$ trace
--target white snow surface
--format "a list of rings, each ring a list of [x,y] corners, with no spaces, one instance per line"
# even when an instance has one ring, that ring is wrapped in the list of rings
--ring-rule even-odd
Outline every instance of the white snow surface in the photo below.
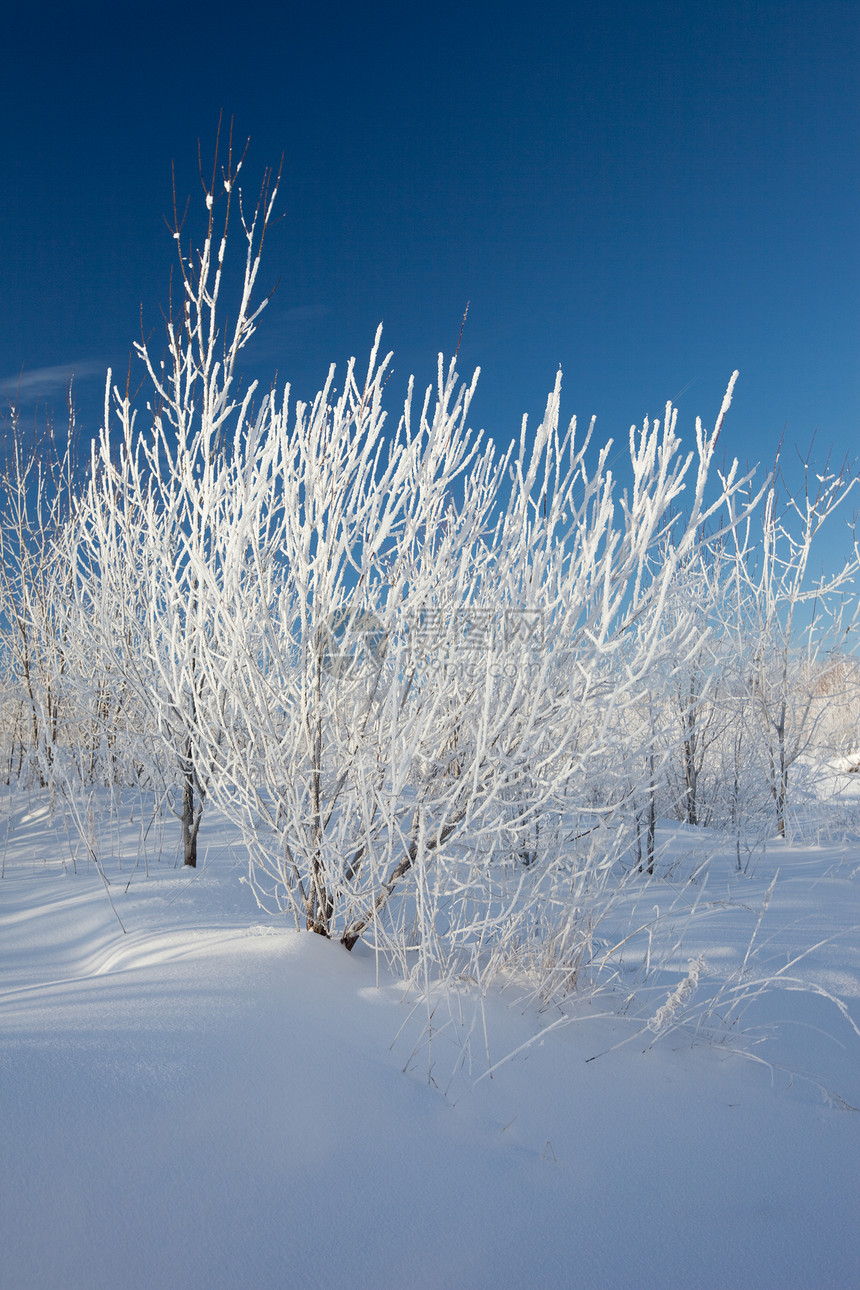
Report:
[[[642,971],[642,946],[632,941],[609,988],[574,1001],[569,1025],[527,1003],[514,986],[484,999],[491,1078],[479,1001],[467,982],[453,1003],[478,1021],[469,1040],[443,1027],[452,999],[441,1000],[428,1028],[428,1012],[365,946],[352,952],[260,912],[240,878],[242,857],[211,821],[197,873],[143,860],[134,822],[101,847],[116,916],[99,873],[44,808],[6,805],[0,890],[0,1092],[3,1121],[0,1182],[0,1281],[6,1290],[209,1290],[244,1287],[568,1288],[755,1287],[759,1290],[856,1287],[860,1276],[860,1040],[829,994],[860,1024],[860,853],[845,843],[803,848],[773,843],[748,876],[734,874],[732,856],[713,854],[705,899],[691,917],[674,916],[651,945],[652,973],[632,1004],[619,1012]],[[779,874],[745,977],[777,974],[798,953],[813,948],[790,972],[820,994],[776,984],[743,1014],[744,1039],[731,1028],[705,1042],[684,1020],[658,1037],[646,1023],[730,979],[741,965],[776,868]],[[677,902],[680,869],[705,834],[677,827],[661,832],[667,847],[660,874],[640,882],[639,915]]]

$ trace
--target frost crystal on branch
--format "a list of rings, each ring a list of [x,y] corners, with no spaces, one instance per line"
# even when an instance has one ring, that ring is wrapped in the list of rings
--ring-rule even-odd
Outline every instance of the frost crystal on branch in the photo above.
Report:
[[[649,1030],[658,1035],[667,1030],[691,1000],[698,986],[700,976],[706,969],[706,963],[703,956],[689,961],[687,974],[670,995],[666,1001],[646,1023]]]

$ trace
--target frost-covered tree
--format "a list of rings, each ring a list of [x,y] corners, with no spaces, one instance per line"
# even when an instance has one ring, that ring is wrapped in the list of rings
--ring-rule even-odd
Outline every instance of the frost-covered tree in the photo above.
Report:
[[[856,607],[850,607],[846,619],[844,593],[851,587],[860,564],[857,551],[832,573],[814,574],[812,561],[823,526],[846,500],[856,481],[845,473],[815,475],[807,462],[803,472],[803,487],[792,494],[782,485],[777,471],[765,495],[763,506],[732,527],[732,570],[726,622],[736,663],[745,678],[744,712],[755,722],[758,750],[772,798],[778,835],[785,836],[791,774],[813,745],[822,710],[815,700],[818,677],[829,650],[842,646],[852,622],[856,621]]]
[[[310,406],[271,398],[241,459],[223,521],[232,534],[229,561],[211,572],[201,564],[197,584],[207,628],[200,635],[200,667],[209,684],[221,678],[227,702],[212,725],[199,709],[194,747],[213,766],[212,793],[244,828],[256,890],[290,907],[299,923],[348,944],[415,905],[433,867],[433,897],[449,938],[467,940],[493,903],[509,918],[525,887],[536,892],[559,867],[577,869],[576,842],[607,824],[621,799],[606,782],[606,765],[614,758],[618,784],[628,755],[618,742],[619,717],[639,701],[649,674],[690,636],[686,621],[667,632],[662,621],[666,590],[706,517],[721,501],[706,503],[705,490],[715,439],[698,426],[696,455],[681,456],[674,411],[630,436],[632,487],[619,496],[604,447],[593,470],[586,468],[590,434],[577,441],[575,424],[559,429],[560,380],[538,428],[503,455],[467,428],[473,385],[458,388],[456,368],[442,365],[415,424],[410,393],[397,430],[386,439],[381,405],[385,367],[375,352],[362,382],[350,363],[341,395],[332,399],[333,377]],[[502,883],[486,866],[493,854],[519,854],[524,863]],[[673,525],[669,516],[690,479],[692,493],[687,520]],[[662,542],[665,557],[657,568],[650,557]]]
[[[0,644],[5,684],[8,775],[17,766],[18,775],[28,763],[43,788],[50,784],[59,742],[69,743],[61,726],[74,720],[74,712],[64,706],[69,640],[65,617],[73,582],[73,569],[60,555],[59,544],[71,517],[78,479],[74,418],[71,413],[68,432],[61,440],[49,425],[44,433],[28,440],[24,433],[19,411],[12,407],[0,482]],[[73,731],[72,741],[82,732]]]
[[[389,368],[377,338],[365,373],[351,360],[337,389],[335,369],[311,402],[294,401],[289,387],[263,395],[241,384],[236,360],[260,319],[253,295],[275,194],[265,185],[253,215],[244,211],[232,150],[223,173],[204,185],[208,227],[200,250],[185,250],[176,220],[183,296],[178,313],[169,315],[167,360],[156,362],[146,342],[137,347],[152,391],[144,414],[109,383],[104,425],[93,451],[92,478],[73,541],[79,610],[91,623],[105,672],[125,685],[179,775],[185,862],[193,863],[203,801],[213,799],[243,830],[257,897],[291,911],[298,925],[353,946],[363,937],[406,954],[411,944],[435,972],[515,955],[541,963],[547,990],[575,977],[587,954],[601,896],[625,847],[630,801],[653,795],[656,749],[649,726],[630,737],[654,680],[695,657],[695,617],[680,606],[667,613],[671,588],[702,538],[708,520],[735,498],[735,523],[746,515],[736,469],[709,494],[713,456],[734,380],[711,433],[697,421],[694,451],[682,453],[675,409],[629,433],[629,485],[622,490],[610,467],[612,444],[593,451],[594,424],[585,435],[561,421],[559,376],[538,425],[504,450],[468,425],[477,372],[466,385],[440,355],[437,380],[417,403],[411,381],[396,426],[387,423],[383,400]],[[227,246],[237,208],[246,268],[232,323],[222,301]]]
[[[211,573],[220,557],[223,534],[217,529],[219,496],[230,486],[232,444],[241,444],[253,421],[254,385],[242,386],[236,365],[266,303],[253,301],[263,242],[271,218],[277,187],[267,175],[254,210],[246,212],[237,183],[244,157],[235,154],[231,134],[225,165],[219,176],[217,152],[211,180],[203,183],[208,222],[201,247],[185,247],[174,194],[174,229],[182,297],[167,315],[167,357],[158,361],[146,339],[135,346],[150,386],[144,415],[138,415],[128,394],[107,381],[103,427],[93,447],[92,474],[84,515],[75,538],[79,605],[96,629],[99,650],[110,670],[132,694],[176,766],[180,786],[175,811],[181,820],[185,865],[196,866],[198,836],[212,764],[200,760],[192,738],[200,708],[221,703],[220,684],[205,676],[198,663],[202,625],[198,582],[203,568]],[[244,272],[233,319],[229,319],[223,297],[228,233],[238,219],[244,244]]]

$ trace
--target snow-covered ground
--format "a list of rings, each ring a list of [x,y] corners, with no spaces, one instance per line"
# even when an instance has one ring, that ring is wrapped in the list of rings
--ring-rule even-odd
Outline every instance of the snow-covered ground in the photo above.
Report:
[[[494,1287],[754,1287],[758,1290],[857,1287],[860,1271],[860,1041],[850,1022],[860,1024],[860,847],[824,837],[816,848],[772,843],[744,876],[704,831],[664,828],[660,874],[638,882],[598,934],[608,948],[627,926],[649,926],[611,956],[604,989],[580,998],[568,1023],[522,1003],[515,987],[480,1002],[467,983],[431,1010],[411,997],[365,947],[352,953],[259,912],[241,875],[241,856],[213,821],[202,837],[206,863],[196,874],[157,860],[156,830],[142,843],[138,822],[100,834],[98,848],[110,889],[61,822],[22,800],[7,802],[0,817],[0,1095],[3,1119],[0,1218],[0,1281],[6,1290],[214,1290],[218,1287]],[[685,883],[711,848],[708,874]],[[445,1024],[459,1010],[463,1026]]]

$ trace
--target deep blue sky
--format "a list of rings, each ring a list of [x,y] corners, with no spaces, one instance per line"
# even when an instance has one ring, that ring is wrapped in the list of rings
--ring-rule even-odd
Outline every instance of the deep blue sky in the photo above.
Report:
[[[855,1],[471,4],[216,3],[42,5],[4,18],[0,223],[0,379],[5,396],[62,406],[65,373],[74,369],[82,428],[95,431],[105,367],[125,370],[141,314],[155,327],[166,296],[173,244],[163,222],[171,203],[170,162],[176,161],[178,188],[198,202],[197,139],[209,158],[220,110],[250,142],[247,184],[284,154],[281,221],[267,245],[262,284],[279,284],[255,356],[266,383],[275,370],[304,398],[315,393],[331,361],[366,356],[379,320],[395,356],[391,408],[413,370],[421,386],[433,377],[437,351],[453,352],[466,300],[471,306],[460,354],[461,369],[483,368],[473,419],[506,442],[524,413],[539,416],[559,363],[564,370],[565,413],[597,417],[600,436],[625,437],[628,426],[680,394],[681,426],[691,429],[696,412],[711,425],[731,370],[742,371],[725,445],[746,460],[770,462],[783,430],[788,444],[857,455],[858,305],[860,10]]]

